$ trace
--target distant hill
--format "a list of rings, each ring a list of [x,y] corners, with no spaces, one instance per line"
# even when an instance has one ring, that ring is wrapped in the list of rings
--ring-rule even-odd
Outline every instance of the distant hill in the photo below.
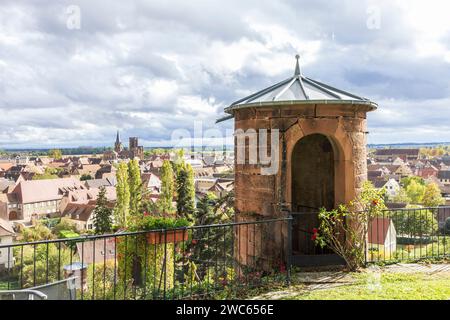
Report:
[[[421,143],[417,143],[410,142],[406,143],[386,144],[367,144],[368,148],[378,149],[385,148],[417,148],[430,147],[445,146],[449,146],[450,142],[437,142]]]
[[[416,148],[427,147],[446,146],[450,146],[450,142],[438,142],[420,143],[408,142],[406,143],[384,144],[368,144],[367,147],[372,149],[391,148]],[[111,150],[111,147],[76,147],[72,148],[57,148],[62,151],[63,155],[101,154],[107,150]],[[0,151],[0,153],[15,154],[26,154],[35,156],[46,155],[51,148],[6,148]],[[204,151],[223,150],[223,146],[213,146],[209,145],[209,146],[191,148],[185,147],[187,149],[197,152]],[[144,150],[161,149],[174,149],[170,146],[162,146],[158,147],[145,147]],[[234,145],[226,145],[224,150],[230,151],[234,150]]]

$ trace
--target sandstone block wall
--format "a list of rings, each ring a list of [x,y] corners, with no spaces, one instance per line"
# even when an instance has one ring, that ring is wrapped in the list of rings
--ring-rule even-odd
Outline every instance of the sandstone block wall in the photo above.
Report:
[[[266,107],[248,108],[235,111],[235,128],[244,130],[275,129],[280,129],[279,153],[280,157],[279,168],[276,175],[261,175],[261,164],[235,164],[235,205],[237,221],[255,221],[255,215],[261,218],[273,218],[282,216],[286,213],[281,211],[280,203],[285,203],[288,209],[292,210],[292,178],[295,173],[292,169],[292,153],[297,142],[303,137],[313,134],[322,134],[328,137],[332,145],[334,154],[334,201],[335,205],[353,200],[361,190],[363,184],[367,177],[366,154],[366,112],[370,110],[364,105],[328,104],[330,105],[297,105]],[[260,257],[266,254],[270,260],[284,259],[286,244],[287,231],[281,227],[280,232],[272,230],[262,228],[257,232],[265,232],[266,246],[257,253]],[[286,162],[286,171],[282,171],[283,137],[284,131]],[[245,234],[246,230],[241,230],[239,234],[241,241],[253,237]],[[238,255],[242,261],[245,261],[246,252],[239,250]],[[271,153],[269,142],[267,153]],[[259,234],[253,238],[261,238]],[[237,150],[235,142],[235,155]],[[267,238],[271,234],[271,238]]]

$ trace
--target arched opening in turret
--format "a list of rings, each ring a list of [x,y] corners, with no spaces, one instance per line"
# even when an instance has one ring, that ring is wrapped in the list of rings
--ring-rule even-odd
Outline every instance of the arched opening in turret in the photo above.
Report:
[[[297,215],[294,221],[293,240],[293,252],[297,255],[304,258],[316,255],[326,255],[333,253],[326,248],[324,249],[316,245],[313,236],[313,229],[319,227],[318,213],[320,208],[332,209],[335,204],[335,156],[332,144],[327,136],[320,134],[311,134],[300,139],[296,144],[293,150],[291,162],[292,170],[292,206],[293,210]],[[305,259],[304,264],[310,264]],[[313,264],[317,264],[316,260]]]

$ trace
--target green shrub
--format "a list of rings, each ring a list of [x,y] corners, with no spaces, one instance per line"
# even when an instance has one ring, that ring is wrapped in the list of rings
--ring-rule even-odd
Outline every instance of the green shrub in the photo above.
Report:
[[[433,212],[429,210],[418,209],[416,210],[401,210],[393,212],[391,218],[394,224],[396,231],[399,236],[421,237],[427,235],[431,235],[435,233],[438,229],[438,223]]]
[[[61,218],[45,218],[40,220],[40,222],[45,226],[50,229],[54,228],[59,222],[60,224]]]
[[[53,243],[41,244],[34,246],[23,246],[23,253],[18,247],[15,252],[16,262],[22,266],[22,283],[25,288],[47,283],[50,283],[63,278],[63,267],[70,262],[70,252],[64,244],[60,246]],[[21,260],[23,254],[23,262]]]
[[[434,242],[433,237],[427,236],[415,237],[401,236],[397,236],[397,244],[400,245],[418,245],[416,244],[423,245],[428,244]]]
[[[74,238],[79,237],[79,234],[70,230],[60,230],[58,235],[59,235],[60,238]]]
[[[26,227],[22,229],[20,233],[19,238],[21,241],[26,242],[45,240],[49,240],[54,238],[54,236],[49,228],[48,228],[44,225],[40,223],[38,223],[38,224],[32,227]]]
[[[64,217],[62,218],[61,218],[59,223],[53,227],[52,231],[55,235],[59,235],[61,231],[65,230],[65,231],[69,230],[75,232],[77,232],[77,228],[75,223],[70,220],[69,218]]]
[[[167,217],[161,217],[149,215],[145,215],[139,222],[135,228],[138,230],[150,230],[167,229],[171,229],[185,227],[189,225],[189,221],[185,218]]]
[[[114,300],[114,289],[116,292],[116,298],[121,298],[120,293],[124,294],[123,293],[123,282],[117,280],[118,277],[116,267],[115,269],[114,261],[106,261],[106,263],[101,263],[91,264],[88,268],[87,282],[88,290],[85,294],[85,299],[104,300]],[[131,287],[126,288],[130,291]]]

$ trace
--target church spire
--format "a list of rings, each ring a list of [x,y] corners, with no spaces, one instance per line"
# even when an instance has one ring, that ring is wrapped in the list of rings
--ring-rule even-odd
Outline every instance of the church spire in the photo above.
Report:
[[[117,153],[121,152],[123,148],[122,147],[122,143],[121,145],[120,139],[119,130],[117,130],[116,140],[114,146],[114,151],[118,152]]]

